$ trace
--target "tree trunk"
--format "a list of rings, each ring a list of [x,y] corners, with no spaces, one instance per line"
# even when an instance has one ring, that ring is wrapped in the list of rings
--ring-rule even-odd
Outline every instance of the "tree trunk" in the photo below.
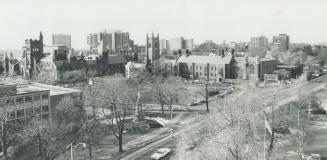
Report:
[[[89,156],[90,160],[92,160],[92,147],[90,134],[88,131],[88,142]]]
[[[1,128],[2,126],[2,144],[3,156],[4,160],[8,159],[7,158],[7,147],[6,142],[7,144],[6,139],[7,141],[6,132],[6,128],[3,127],[6,127],[2,124]]]
[[[39,149],[39,154],[43,155],[42,154],[43,152],[42,149],[42,143],[40,134],[37,134],[38,145]]]
[[[208,88],[208,81],[207,84],[205,86],[205,90],[206,94],[205,92],[206,106],[206,111],[209,112],[209,101]]]
[[[164,115],[164,105],[161,103],[160,102],[161,108],[161,114]]]
[[[172,122],[172,116],[173,118],[172,111],[172,105],[170,108],[170,119]]]
[[[122,143],[123,137],[121,132],[118,137],[119,145],[119,152],[123,152],[123,141]]]
[[[137,99],[136,104],[135,108],[136,106],[135,113],[135,121],[139,121],[141,118],[139,106],[140,95],[140,91],[138,89],[137,95]]]
[[[93,111],[93,117],[95,121],[96,119],[96,114],[95,109],[95,105],[94,104],[92,105]]]

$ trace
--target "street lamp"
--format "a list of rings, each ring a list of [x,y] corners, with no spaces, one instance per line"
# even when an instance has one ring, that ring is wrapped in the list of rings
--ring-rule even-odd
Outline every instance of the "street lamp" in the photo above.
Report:
[[[70,143],[66,148],[66,149],[70,147],[71,153],[71,160],[73,160],[73,151],[80,145],[82,145],[84,149],[86,147],[86,143],[78,143],[78,144],[74,146],[73,143]]]

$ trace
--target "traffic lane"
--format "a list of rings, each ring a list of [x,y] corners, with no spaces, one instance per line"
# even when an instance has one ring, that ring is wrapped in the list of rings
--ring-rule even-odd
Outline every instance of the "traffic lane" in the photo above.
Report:
[[[168,155],[161,159],[159,160],[172,160],[174,156],[175,158],[176,152],[176,144],[177,146],[176,140],[177,142],[176,138],[172,138],[174,139],[171,139],[162,144],[155,147],[150,148],[150,150],[146,152],[142,155],[141,155],[134,160],[151,160],[151,155],[155,153],[155,152],[161,148],[167,148],[171,149],[170,153]]]

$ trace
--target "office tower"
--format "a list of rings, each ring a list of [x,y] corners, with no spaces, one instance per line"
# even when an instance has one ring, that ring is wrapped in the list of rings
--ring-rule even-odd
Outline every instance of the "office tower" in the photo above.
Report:
[[[65,46],[69,48],[71,48],[71,35],[58,34],[54,34],[53,36],[52,34],[52,45],[61,46]]]
[[[289,45],[290,41],[289,35],[285,34],[280,34],[277,36],[273,36],[273,45],[276,47],[274,48],[280,52],[285,52],[289,49]]]

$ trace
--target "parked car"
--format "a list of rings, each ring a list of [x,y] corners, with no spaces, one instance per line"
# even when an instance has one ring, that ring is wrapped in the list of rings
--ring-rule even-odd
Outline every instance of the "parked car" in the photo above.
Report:
[[[153,154],[151,155],[151,159],[158,160],[166,156],[170,153],[171,150],[168,148],[162,148],[158,150]]]

